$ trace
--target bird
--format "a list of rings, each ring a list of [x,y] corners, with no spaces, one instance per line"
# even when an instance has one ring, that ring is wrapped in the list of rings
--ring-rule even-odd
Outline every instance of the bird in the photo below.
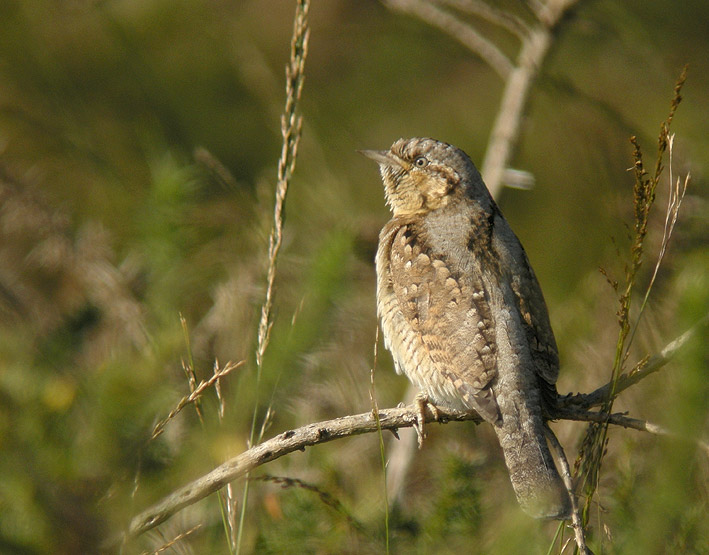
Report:
[[[491,196],[478,170],[465,152],[447,143],[427,137],[396,140],[389,150],[364,150],[360,152],[378,163],[391,218],[381,229],[375,263],[377,278],[377,311],[386,348],[391,352],[396,372],[405,375],[421,391],[419,398],[436,407],[476,413],[494,427],[517,499],[523,510],[533,517],[562,520],[570,517],[571,500],[554,463],[545,435],[558,393],[556,387],[559,370],[558,351],[541,288],[522,245]]]

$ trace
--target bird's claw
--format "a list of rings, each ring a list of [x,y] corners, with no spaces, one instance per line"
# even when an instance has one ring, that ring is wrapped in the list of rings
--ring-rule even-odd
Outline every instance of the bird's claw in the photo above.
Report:
[[[426,394],[422,392],[420,392],[416,395],[415,402],[417,410],[416,417],[416,421],[414,425],[418,438],[418,446],[420,450],[423,445],[423,441],[426,437],[425,429],[426,411],[426,406],[430,407],[432,413],[435,420],[439,421],[439,412],[436,406],[431,402]]]

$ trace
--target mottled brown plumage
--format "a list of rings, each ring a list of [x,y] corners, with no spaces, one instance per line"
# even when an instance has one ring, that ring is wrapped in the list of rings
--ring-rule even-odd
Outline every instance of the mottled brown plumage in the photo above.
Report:
[[[490,195],[473,163],[464,152],[450,145],[431,139],[416,138],[396,141],[389,151],[362,151],[379,163],[387,202],[394,215],[381,231],[377,259],[377,304],[386,346],[392,353],[397,372],[405,374],[435,405],[479,413],[496,431],[517,497],[524,510],[536,517],[566,518],[571,505],[546,443],[544,416],[556,395],[558,355],[543,296],[523,248]]]

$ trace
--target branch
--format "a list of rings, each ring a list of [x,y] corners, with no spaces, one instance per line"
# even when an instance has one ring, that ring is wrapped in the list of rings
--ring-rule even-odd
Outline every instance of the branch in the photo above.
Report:
[[[700,330],[709,325],[709,312],[691,328],[668,344],[658,353],[649,358],[645,364],[639,363],[633,371],[623,373],[619,376],[615,386],[610,382],[590,393],[566,396],[559,399],[559,406],[560,412],[572,407],[586,409],[602,404],[608,397],[612,389],[615,396],[637,383],[649,375],[658,371],[672,359],[679,350],[683,346]]]
[[[520,39],[525,38],[529,32],[529,28],[525,22],[520,18],[509,12],[495,8],[482,0],[436,0],[437,3],[444,4],[457,9],[462,12],[473,15],[499,26],[505,29],[516,36]]]
[[[383,0],[388,7],[411,14],[450,35],[489,65],[501,78],[505,84],[499,110],[491,132],[487,150],[481,168],[481,174],[492,196],[496,197],[503,184],[506,171],[519,136],[520,125],[533,83],[552,43],[553,35],[564,15],[579,0],[549,0],[545,3],[537,2],[532,7],[538,23],[531,29],[518,18],[509,13],[489,7],[480,2],[456,0],[438,0],[464,11],[477,15],[512,32],[520,39],[521,45],[515,64],[492,42],[483,36],[471,25],[460,20],[454,15],[435,5],[419,0]]]
[[[217,491],[230,482],[246,474],[261,465],[272,461],[297,450],[304,451],[306,447],[360,434],[377,431],[377,422],[372,413],[368,412],[358,415],[346,416],[331,420],[307,425],[297,429],[284,432],[269,440],[257,445],[224,463],[200,478],[177,490],[150,508],[133,518],[125,535],[125,541],[157,526],[182,509]],[[395,430],[399,428],[412,427],[416,422],[418,409],[414,404],[406,407],[381,410],[378,415],[382,430]],[[447,421],[469,421],[482,422],[482,418],[475,413],[457,413],[439,409],[440,416]],[[429,409],[426,413],[426,421],[431,423],[435,419]]]
[[[681,441],[692,443],[704,451],[707,456],[709,456],[709,444],[701,439],[680,435],[665,428],[659,425],[645,420],[629,417],[621,413],[608,414],[603,412],[598,412],[576,411],[570,410],[557,413],[555,419],[562,420],[580,421],[602,423],[607,423],[628,429],[632,429]]]
[[[124,536],[113,543],[124,542],[157,526],[182,509],[204,498],[260,466],[297,450],[304,451],[306,447],[360,434],[378,431],[377,420],[371,412],[311,424],[284,432],[269,440],[255,446],[224,463],[210,472],[176,491],[132,519]],[[599,404],[610,389],[611,382],[589,394],[559,397],[558,405],[551,416],[551,420],[562,420],[602,422],[656,434],[682,438],[654,424],[622,415],[587,411],[589,407]],[[646,365],[636,372],[622,375],[617,383],[616,394],[641,380],[665,365],[696,331],[709,321],[708,315],[689,330],[666,346],[661,352],[649,359]],[[397,429],[411,427],[416,423],[419,408],[414,404],[401,408],[382,409],[378,412],[381,429],[396,432]],[[438,406],[439,422],[463,421],[484,422],[476,412],[465,413],[453,411]],[[425,423],[436,421],[432,412],[427,408]],[[698,444],[709,454],[709,446],[701,441]]]
[[[483,60],[504,80],[508,79],[513,67],[508,57],[494,44],[479,33],[471,26],[464,23],[453,15],[434,5],[420,0],[385,0],[385,4],[390,8],[417,16],[418,18],[450,35]]]
[[[553,34],[562,17],[578,0],[550,0],[545,6],[544,16],[540,18],[540,24],[534,28],[522,42],[516,65],[505,81],[505,87],[496,119],[491,132],[485,157],[482,164],[481,173],[492,196],[497,198],[499,189],[502,187],[504,174],[512,156],[513,149],[517,142],[523,113],[529,98],[531,86],[535,79],[552,42]]]

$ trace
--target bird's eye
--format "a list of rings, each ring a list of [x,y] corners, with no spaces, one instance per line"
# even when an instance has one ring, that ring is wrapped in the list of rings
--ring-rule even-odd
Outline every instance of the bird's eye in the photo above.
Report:
[[[425,167],[428,163],[428,162],[427,158],[423,156],[418,156],[414,161],[414,165],[419,168],[421,168]]]

